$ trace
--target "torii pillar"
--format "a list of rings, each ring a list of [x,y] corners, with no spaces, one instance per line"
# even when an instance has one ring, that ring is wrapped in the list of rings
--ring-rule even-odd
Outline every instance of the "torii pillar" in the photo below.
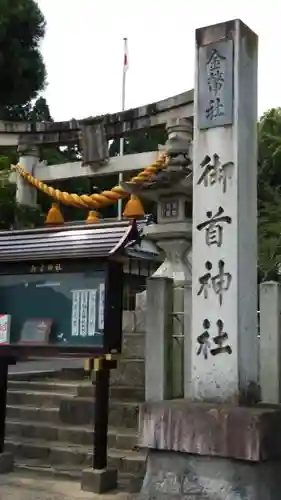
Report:
[[[39,150],[38,146],[33,145],[28,143],[20,143],[18,147],[19,158],[19,162],[24,168],[28,173],[33,174],[34,170],[38,163],[39,159]],[[17,178],[16,185],[17,185],[16,198],[17,203],[28,206],[36,207],[37,203],[37,190],[26,181],[20,174],[16,174]]]

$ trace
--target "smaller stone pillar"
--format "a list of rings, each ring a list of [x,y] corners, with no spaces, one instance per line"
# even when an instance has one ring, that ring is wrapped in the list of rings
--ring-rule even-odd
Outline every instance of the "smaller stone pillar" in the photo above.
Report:
[[[184,308],[183,306],[184,314],[184,397],[187,399],[192,397],[192,335],[191,331],[192,317],[192,283],[186,283],[184,287]]]
[[[183,286],[188,284],[191,290],[192,271],[190,263],[187,256],[191,248],[191,233],[192,231],[191,222],[187,220],[185,207],[188,202],[188,198],[184,193],[180,193],[160,198],[158,205],[158,224],[145,227],[145,233],[147,237],[156,242],[158,246],[164,250],[165,260],[156,271],[153,275],[152,279],[167,278],[172,280],[174,287],[174,293],[172,299],[172,307],[173,319],[169,336],[171,348],[170,364],[171,370],[170,374],[171,378],[172,390],[171,397],[175,398],[179,398],[184,396],[185,377],[184,372],[190,368],[185,367],[186,336],[190,337],[190,331],[187,326],[183,326],[185,321],[183,303]],[[148,310],[151,306],[149,300],[148,302]],[[190,308],[191,306],[191,293],[190,295]],[[191,328],[190,322],[188,327]]]
[[[173,300],[173,328],[171,333],[172,335],[172,368],[172,398],[178,399],[184,397],[184,345],[185,341],[184,336],[184,289],[181,285],[177,287],[174,287]]]
[[[37,201],[37,191],[34,187],[30,185],[18,174],[17,177],[17,185],[16,200],[18,204],[27,205],[32,207],[36,207]],[[39,150],[37,146],[22,144],[18,146],[18,152],[20,156],[19,163],[23,166],[25,170],[31,174],[33,174],[34,168],[38,164],[39,156]]]
[[[169,356],[171,349],[172,335],[171,337],[173,316],[172,317],[173,303],[173,281],[169,278],[163,278],[159,277],[149,279],[147,286],[147,308],[146,325],[147,329],[146,338],[146,346],[145,357],[146,361],[145,376],[145,381],[146,401],[159,401],[171,398],[171,382]]]
[[[260,285],[260,376],[261,394],[262,402],[266,403],[277,404],[281,403],[281,324],[280,320],[281,308],[281,286],[277,283],[272,281],[270,282],[265,282]]]

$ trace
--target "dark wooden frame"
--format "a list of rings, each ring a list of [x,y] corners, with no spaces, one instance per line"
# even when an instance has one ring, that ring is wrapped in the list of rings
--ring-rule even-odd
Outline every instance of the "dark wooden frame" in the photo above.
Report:
[[[109,259],[97,260],[99,259],[62,259],[59,264],[63,264],[63,270],[57,274],[69,273],[89,270],[90,268],[102,271],[105,271],[105,289],[104,312],[104,332],[103,336],[104,340],[103,346],[99,347],[90,345],[78,346],[71,345],[67,346],[46,344],[46,345],[32,343],[28,344],[6,344],[0,345],[0,357],[5,358],[12,358],[18,360],[24,360],[36,356],[49,358],[60,357],[86,357],[101,356],[107,354],[120,354],[122,347],[122,315],[123,293],[123,263]],[[42,263],[46,265],[55,263],[50,261],[40,262],[29,262],[7,263],[0,264],[0,280],[2,275],[21,274],[28,274],[28,270],[34,264],[38,265]],[[49,273],[41,273],[45,275]]]

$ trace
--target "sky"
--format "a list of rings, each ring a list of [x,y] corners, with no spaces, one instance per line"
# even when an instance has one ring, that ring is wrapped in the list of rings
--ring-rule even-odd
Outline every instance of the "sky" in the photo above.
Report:
[[[47,22],[46,36],[42,44],[42,51],[48,73],[47,86],[43,94],[47,98],[53,118],[59,120],[78,119],[96,115],[120,111],[122,99],[123,38],[128,37],[128,55],[129,65],[126,82],[126,108],[131,108],[166,98],[194,88],[195,29],[208,25],[239,18],[259,35],[258,105],[259,115],[270,108],[281,106],[281,58],[280,25],[281,3],[275,0],[255,2],[251,0],[195,0],[111,0],[37,0]]]

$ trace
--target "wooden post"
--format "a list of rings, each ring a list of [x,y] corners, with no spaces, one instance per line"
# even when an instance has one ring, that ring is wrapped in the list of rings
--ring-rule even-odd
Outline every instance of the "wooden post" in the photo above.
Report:
[[[107,439],[108,423],[109,401],[109,382],[110,372],[108,367],[105,362],[96,372],[96,387],[95,402],[94,425],[94,437],[93,460],[93,469],[98,470],[106,469],[107,465]]]
[[[101,494],[114,489],[117,487],[117,470],[107,468],[107,438],[108,426],[109,404],[109,393],[110,369],[117,367],[116,360],[111,360],[96,358],[94,361],[95,384],[96,388],[95,395],[94,428],[93,451],[93,459],[92,468],[86,469],[82,471],[82,475],[81,486],[82,490],[91,492]]]
[[[5,474],[13,470],[14,462],[14,458],[13,453],[9,452],[4,452],[5,440],[5,433],[6,413],[7,391],[8,369],[9,364],[15,364],[15,360],[6,358],[0,358],[0,474]]]

